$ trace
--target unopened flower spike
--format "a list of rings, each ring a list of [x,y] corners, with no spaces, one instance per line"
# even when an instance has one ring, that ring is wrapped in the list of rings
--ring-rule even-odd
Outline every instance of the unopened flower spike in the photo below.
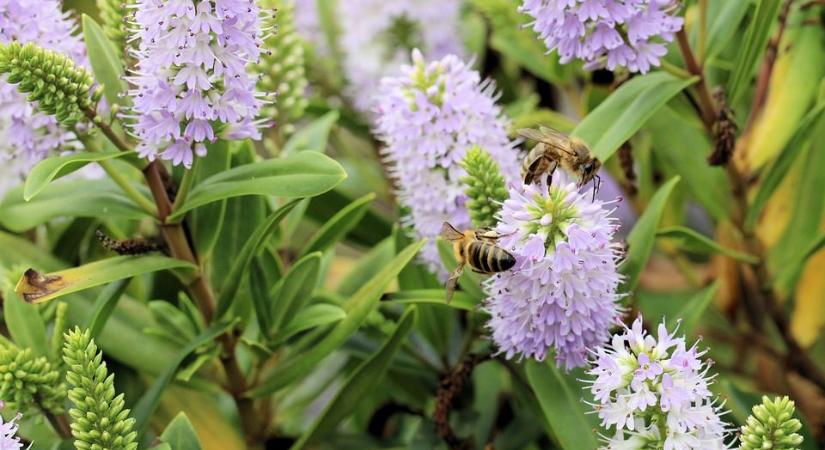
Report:
[[[588,381],[595,400],[594,408],[607,432],[604,436],[605,444],[602,449],[722,450],[730,448],[725,439],[729,432],[721,418],[724,411],[709,389],[713,376],[709,374],[709,365],[700,358],[705,354],[695,345],[688,347],[684,337],[678,337],[661,322],[654,337],[646,332],[640,315],[630,327],[612,337],[610,343],[593,351],[592,367],[587,373],[593,378]]]
[[[124,62],[125,63],[130,45],[128,28],[127,24],[130,19],[129,16],[132,10],[131,6],[135,3],[136,0],[97,0],[97,4],[101,20],[101,26],[106,36],[113,44]]]
[[[76,328],[66,333],[63,354],[67,369],[66,379],[72,387],[68,393],[68,398],[75,405],[70,411],[72,436],[76,439],[75,446],[79,449],[112,449],[133,450],[137,448],[136,433],[133,429],[135,420],[129,417],[130,410],[124,408],[124,394],[115,395],[114,375],[109,373],[99,351],[88,330],[82,331]]]
[[[616,290],[622,278],[616,269],[621,253],[619,244],[612,239],[618,228],[617,220],[611,216],[610,202],[592,201],[589,192],[579,192],[574,182],[557,170],[551,185],[510,185],[508,198],[503,204],[496,230],[501,237],[498,244],[515,256],[516,264],[513,270],[496,275],[486,281],[486,291],[490,294],[484,305],[491,316],[488,326],[495,344],[508,359],[517,356],[544,360],[548,354],[554,353],[557,363],[568,369],[586,365],[588,350],[606,341],[618,314],[617,303],[621,296]]]
[[[471,218],[466,206],[468,200],[462,180],[467,174],[461,164],[469,150],[476,146],[483,148],[498,165],[505,180],[514,181],[518,178],[519,163],[515,145],[507,135],[508,122],[495,102],[495,89],[490,82],[482,81],[480,75],[457,57],[449,55],[439,60],[427,62],[419,51],[413,51],[413,64],[403,67],[400,76],[383,78],[377,97],[375,109],[376,133],[384,145],[381,151],[389,167],[389,171],[396,183],[399,200],[410,211],[403,221],[411,230],[416,239],[430,238],[419,257],[435,273],[446,280],[447,273],[441,262],[436,244],[443,222],[447,221],[460,230],[472,228]]]
[[[264,102],[263,94],[256,90],[257,78],[247,71],[259,62],[264,31],[261,25],[261,11],[255,2],[239,0],[212,2],[137,0],[135,4],[135,35],[138,39],[137,48],[133,53],[138,67],[127,79],[134,87],[128,92],[133,101],[134,123],[130,124],[131,131],[140,141],[137,150],[141,156],[153,159],[157,156],[191,168],[195,156],[205,156],[208,144],[220,138],[231,139],[261,138],[259,128],[265,123],[256,119]]]
[[[58,413],[63,413],[66,393],[66,386],[62,383],[60,371],[44,356],[35,356],[31,349],[23,349],[10,345],[0,345],[0,397],[12,408],[18,411],[27,413],[42,408],[49,412]]]
[[[752,413],[748,418],[745,426],[741,427],[741,450],[760,450],[764,449],[777,450],[797,450],[803,441],[803,437],[797,433],[802,427],[801,421],[793,417],[795,410],[795,404],[787,397],[777,397],[772,400],[766,396],[762,396],[762,403],[753,407]]]
[[[498,165],[487,152],[477,146],[468,151],[462,163],[467,175],[460,180],[465,184],[465,193],[468,198],[466,205],[474,225],[478,227],[494,227],[496,223],[496,217],[501,208],[502,203],[507,199],[508,195],[504,178],[501,173]]]
[[[22,416],[19,412],[14,418],[6,422],[1,415],[0,418],[0,450],[19,450],[23,447],[19,437],[16,435],[19,427],[18,423]],[[4,402],[0,399],[0,410],[4,409],[6,406]]]
[[[283,134],[291,134],[294,130],[294,122],[302,116],[308,103],[305,91],[308,84],[304,67],[304,49],[301,41],[296,32],[294,19],[295,5],[292,0],[266,0],[261,3],[269,10],[274,11],[274,29],[265,43],[267,51],[263,53],[258,68],[262,75],[258,84],[261,91],[277,93],[277,101],[265,105],[262,110],[264,116],[273,120]]]
[[[684,20],[676,15],[680,2],[676,0],[636,0],[632,1],[614,0],[523,0],[520,10],[531,16],[534,20],[530,25],[543,41],[548,49],[558,53],[563,64],[576,59],[584,61],[588,68],[605,67],[610,70],[622,67],[632,72],[646,73],[652,66],[659,66],[660,60],[667,52],[666,45],[683,26]]]

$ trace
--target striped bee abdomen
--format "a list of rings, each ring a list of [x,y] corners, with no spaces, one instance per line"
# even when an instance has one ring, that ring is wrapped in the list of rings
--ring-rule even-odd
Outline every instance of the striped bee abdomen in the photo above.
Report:
[[[515,265],[515,258],[507,251],[495,245],[486,242],[474,241],[468,246],[467,251],[469,257],[468,261],[473,268],[480,272],[487,273],[493,273],[505,271],[511,268]]]

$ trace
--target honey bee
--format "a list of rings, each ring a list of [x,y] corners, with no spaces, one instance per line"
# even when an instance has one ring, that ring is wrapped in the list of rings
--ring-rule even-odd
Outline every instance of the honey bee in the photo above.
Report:
[[[462,233],[445,221],[442,226],[441,237],[452,243],[454,252],[458,265],[448,279],[446,289],[447,296],[446,300],[448,304],[454,293],[458,279],[462,273],[465,265],[469,265],[476,273],[489,274],[506,271],[514,266],[516,261],[513,255],[496,244],[500,235],[491,229],[466,230]]]
[[[530,151],[522,166],[522,172],[524,176],[524,184],[530,184],[536,182],[541,175],[546,173],[548,185],[552,179],[552,175],[559,165],[565,170],[578,178],[579,189],[590,181],[594,182],[593,196],[598,190],[601,180],[597,173],[602,164],[585,143],[579,139],[567,136],[555,130],[545,127],[539,127],[539,130],[529,129],[518,129],[518,135],[537,142],[536,146]]]

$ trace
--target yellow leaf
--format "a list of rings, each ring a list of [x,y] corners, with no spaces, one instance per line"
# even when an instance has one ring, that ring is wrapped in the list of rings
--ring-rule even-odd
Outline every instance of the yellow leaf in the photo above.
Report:
[[[198,436],[204,450],[243,450],[247,448],[241,433],[234,423],[238,421],[237,417],[232,418],[226,416],[221,405],[226,405],[226,401],[219,401],[217,396],[226,394],[195,390],[175,385],[170,385],[163,394],[158,408],[152,419],[152,427],[159,432],[180,412],[184,412],[190,420]]]
[[[791,329],[793,334],[803,346],[808,347],[816,341],[825,325],[825,279],[822,275],[825,271],[825,248],[813,255],[807,262],[797,285],[796,292],[796,303],[791,318]]]

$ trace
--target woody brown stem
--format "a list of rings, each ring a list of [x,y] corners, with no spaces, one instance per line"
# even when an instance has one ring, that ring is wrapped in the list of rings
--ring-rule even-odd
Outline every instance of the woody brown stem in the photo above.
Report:
[[[702,67],[697,60],[691,48],[685,31],[682,29],[676,33],[678,44],[688,70],[691,74],[699,77],[699,81],[696,85],[699,97],[699,102],[700,110],[703,122],[708,130],[712,130],[713,124],[717,118],[717,113],[712,96],[707,85]]]
[[[433,419],[435,423],[437,433],[450,449],[457,450],[468,450],[473,448],[472,440],[459,438],[455,433],[450,424],[449,420],[455,399],[462,392],[464,385],[477,365],[490,358],[490,355],[472,355],[464,361],[460,363],[449,373],[442,377],[436,396],[436,407]]]

